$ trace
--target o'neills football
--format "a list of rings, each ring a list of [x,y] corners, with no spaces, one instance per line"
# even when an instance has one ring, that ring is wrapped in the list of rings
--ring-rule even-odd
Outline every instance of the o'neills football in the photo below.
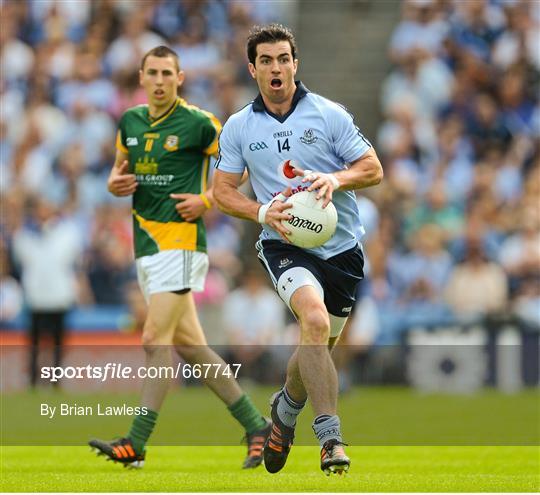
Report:
[[[286,211],[292,215],[290,219],[284,222],[291,234],[287,236],[291,243],[302,248],[313,248],[321,246],[329,240],[335,233],[338,218],[336,209],[331,201],[324,209],[323,206],[323,199],[316,200],[317,191],[301,191],[289,197],[286,202],[294,206]]]

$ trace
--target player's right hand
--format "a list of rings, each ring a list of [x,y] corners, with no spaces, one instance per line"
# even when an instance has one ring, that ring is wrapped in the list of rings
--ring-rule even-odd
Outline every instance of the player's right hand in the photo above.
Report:
[[[107,184],[109,192],[118,197],[128,196],[134,193],[137,187],[136,176],[133,174],[128,173],[129,168],[129,164],[127,160],[124,160],[119,167],[113,166]]]
[[[286,235],[291,235],[291,233],[282,222],[287,220],[290,218],[290,214],[286,210],[292,207],[292,204],[286,203],[280,199],[275,199],[271,204],[266,212],[264,224],[266,224],[277,232],[285,242],[289,243],[290,242]],[[285,201],[292,193],[292,189],[289,187],[280,193]]]

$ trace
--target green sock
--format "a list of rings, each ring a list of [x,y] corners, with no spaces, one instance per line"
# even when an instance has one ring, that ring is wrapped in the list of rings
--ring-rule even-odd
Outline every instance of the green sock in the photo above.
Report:
[[[133,447],[137,454],[142,454],[145,448],[145,445],[153,430],[157,420],[158,413],[147,408],[147,415],[140,414],[135,417],[127,437],[132,441]]]
[[[248,434],[254,433],[262,428],[267,424],[260,412],[252,402],[250,398],[245,393],[234,403],[227,407],[235,419],[240,422]]]

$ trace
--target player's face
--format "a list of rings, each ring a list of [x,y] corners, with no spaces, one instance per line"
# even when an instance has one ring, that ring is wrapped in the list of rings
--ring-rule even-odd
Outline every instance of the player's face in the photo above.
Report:
[[[182,85],[184,78],[184,72],[178,70],[175,60],[171,57],[161,57],[149,56],[146,60],[143,70],[139,71],[140,83],[145,90],[150,107],[156,109],[167,108],[176,100],[178,87]]]
[[[263,96],[271,102],[278,104],[292,97],[296,88],[294,80],[297,69],[298,61],[292,58],[291,47],[288,41],[280,41],[275,43],[262,43],[257,46],[257,56],[254,65],[250,63],[249,68],[251,75],[257,82],[260,91]]]

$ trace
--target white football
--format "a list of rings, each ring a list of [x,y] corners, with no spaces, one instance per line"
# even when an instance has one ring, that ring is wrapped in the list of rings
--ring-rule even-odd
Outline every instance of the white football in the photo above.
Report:
[[[302,248],[313,248],[321,246],[329,240],[334,234],[336,229],[338,218],[336,209],[331,201],[323,210],[323,199],[316,200],[317,191],[301,191],[289,197],[285,202],[293,205],[291,209],[285,210],[293,216],[290,219],[284,222],[291,234],[287,236],[291,243]]]

